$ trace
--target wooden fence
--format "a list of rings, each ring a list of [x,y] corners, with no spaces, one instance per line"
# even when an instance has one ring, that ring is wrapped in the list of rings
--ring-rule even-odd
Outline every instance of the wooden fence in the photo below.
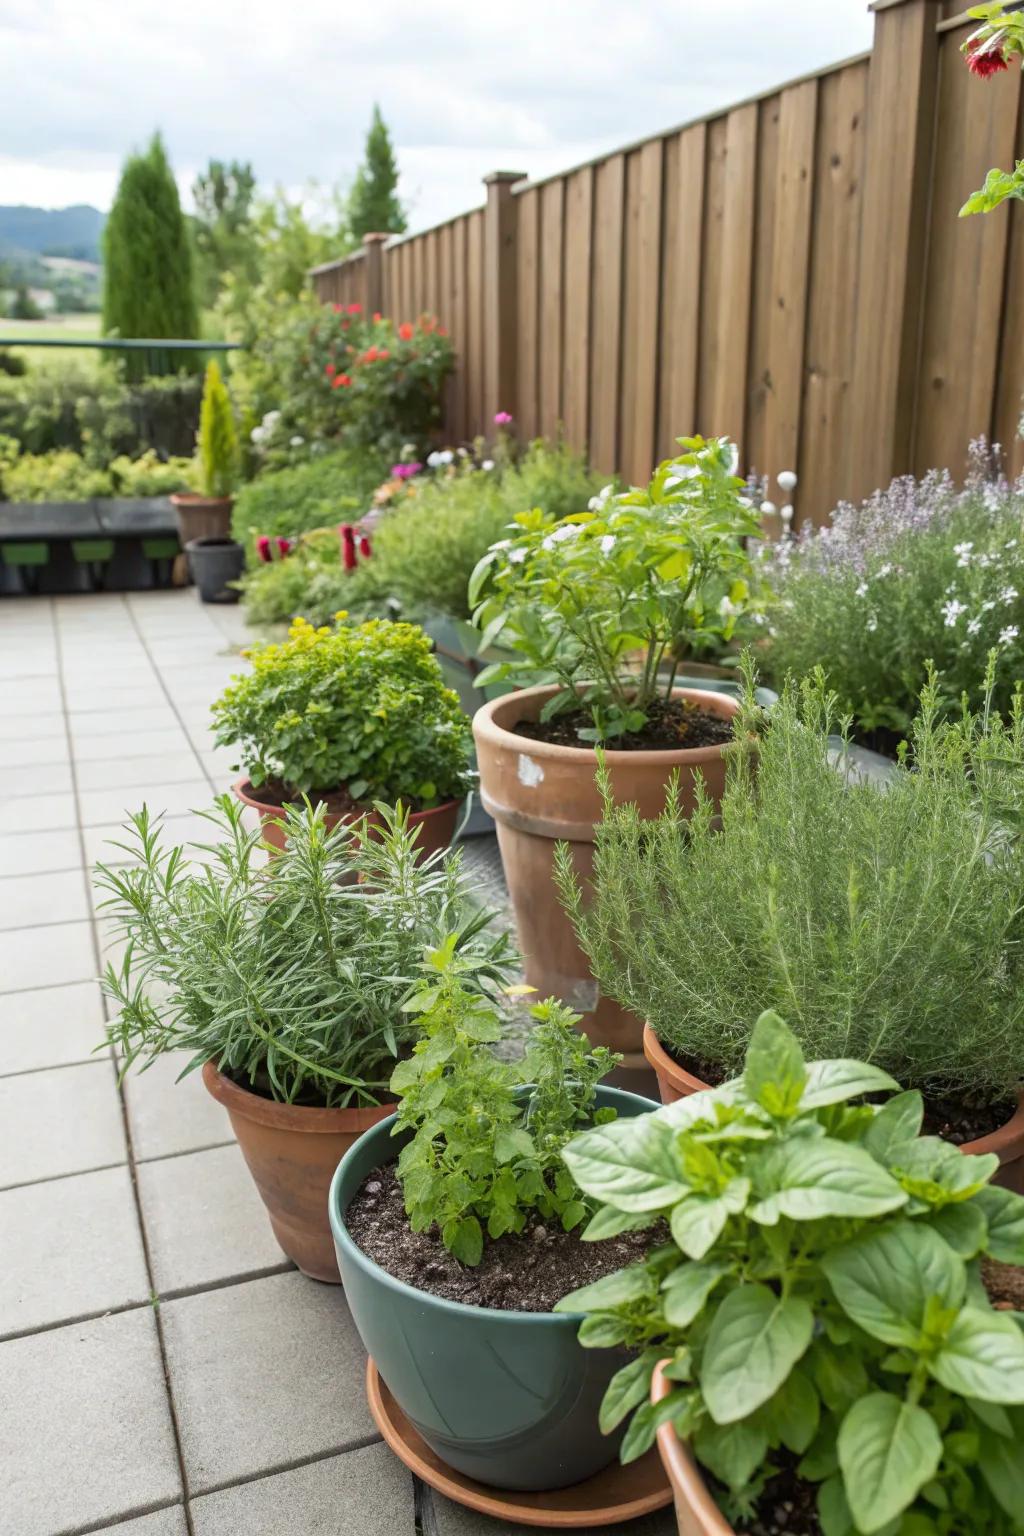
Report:
[[[496,409],[513,411],[520,436],[563,432],[601,468],[641,481],[679,435],[729,433],[739,442],[743,469],[799,471],[798,515],[823,522],[838,499],[864,496],[896,473],[942,465],[960,472],[969,438],[984,433],[1003,443],[1013,470],[1024,469],[1024,452],[1016,431],[1024,388],[1024,207],[959,221],[957,209],[990,167],[1024,155],[1018,68],[985,83],[970,76],[958,51],[970,24],[945,0],[877,0],[872,52],[541,182],[503,171],[486,178],[486,206],[407,238],[371,236],[358,254],[315,270],[314,282],[324,301],[360,302],[401,319],[434,312],[453,334],[459,360],[445,419],[450,440],[488,432]]]

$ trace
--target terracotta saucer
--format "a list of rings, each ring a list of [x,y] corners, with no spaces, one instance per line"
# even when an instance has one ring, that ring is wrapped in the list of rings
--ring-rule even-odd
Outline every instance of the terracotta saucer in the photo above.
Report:
[[[447,1466],[426,1444],[401,1411],[370,1358],[367,1365],[367,1395],[372,1416],[385,1442],[406,1466],[429,1485],[457,1503],[506,1522],[553,1529],[588,1528],[622,1523],[668,1506],[673,1494],[655,1449],[625,1468],[616,1462],[588,1480],[563,1489],[538,1493],[498,1490],[479,1483]]]

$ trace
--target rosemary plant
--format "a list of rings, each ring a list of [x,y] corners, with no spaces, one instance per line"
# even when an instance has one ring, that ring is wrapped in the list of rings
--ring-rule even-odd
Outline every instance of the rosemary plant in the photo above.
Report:
[[[264,865],[259,832],[244,829],[242,806],[225,794],[206,815],[220,840],[204,849],[211,863],[190,867],[185,848],[164,846],[159,825],[145,808],[131,819],[127,849],[135,861],[126,868],[96,867],[95,884],[109,895],[102,906],[127,944],[121,967],[108,966],[103,987],[117,1010],[106,1030],[127,1068],[173,1050],[192,1052],[183,1075],[210,1061],[242,1086],[279,1101],[336,1106],[372,1105],[384,1098],[396,1058],[418,1030],[402,1006],[418,974],[422,952],[454,933],[456,950],[475,959],[471,984],[484,993],[494,993],[506,978],[511,953],[506,936],[488,931],[492,913],[475,903],[460,870],[460,855],[439,853],[416,863],[417,830],[409,831],[407,813],[378,806],[384,824],[367,840],[363,823],[326,829],[324,805],[287,810],[287,847]]]

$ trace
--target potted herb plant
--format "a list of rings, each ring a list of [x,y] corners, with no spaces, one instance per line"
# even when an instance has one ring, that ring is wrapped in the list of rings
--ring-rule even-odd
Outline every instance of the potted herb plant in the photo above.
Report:
[[[190,869],[185,849],[166,847],[146,810],[132,818],[128,867],[97,867],[96,885],[108,895],[102,906],[127,944],[121,967],[108,966],[103,985],[116,1011],[108,1026],[108,1039],[122,1055],[123,1071],[170,1051],[188,1052],[183,1074],[202,1068],[205,1086],[225,1107],[280,1244],[306,1275],[336,1283],[338,1276],[327,1213],[327,1188],[342,1154],[360,1133],[392,1112],[388,1085],[396,1057],[412,1043],[413,1021],[401,1006],[415,978],[422,949],[453,932],[455,952],[473,959],[470,989],[486,989],[504,979],[508,941],[487,935],[489,913],[470,900],[456,857],[417,862],[416,837],[405,816],[382,807],[377,840],[367,841],[350,825],[327,827],[324,806],[286,811],[288,838],[279,858],[261,861],[259,833],[244,830],[241,805],[225,794],[207,816],[220,840],[208,870]]]
[[[236,747],[244,773],[233,788],[238,798],[261,813],[267,842],[280,848],[286,833],[280,823],[281,807],[307,796],[326,803],[329,821],[361,818],[377,800],[408,807],[411,824],[420,828],[420,852],[448,846],[455,831],[460,804],[470,785],[471,729],[454,692],[448,689],[428,638],[418,626],[375,619],[355,626],[340,613],[338,626],[315,628],[300,617],[293,622],[287,640],[250,650],[251,671],[234,679],[213,708],[217,744]]]
[[[989,1183],[998,1165],[994,1155],[963,1157],[939,1138],[920,1134],[924,1103],[872,1065],[845,1058],[805,1063],[797,1038],[775,1013],[765,1012],[751,1034],[742,1078],[637,1119],[588,1129],[568,1144],[563,1157],[577,1184],[600,1208],[584,1237],[596,1239],[666,1223],[672,1236],[643,1259],[558,1302],[559,1311],[586,1313],[580,1343],[597,1348],[614,1338],[637,1351],[611,1381],[601,1408],[601,1425],[611,1434],[629,1417],[620,1455],[628,1462],[658,1440],[673,1483],[681,1536],[724,1536],[733,1530],[870,1536],[1009,1536],[1019,1528],[1024,1400],[1024,1332],[1015,1318],[992,1307],[979,1274],[981,1257],[1024,1262],[1024,1198]]]
[[[534,1010],[537,1021],[525,1062],[511,1066],[488,1050],[500,1033],[499,1015],[474,984],[477,962],[460,954],[451,936],[424,961],[424,982],[406,1005],[421,1030],[412,1054],[395,1068],[390,1089],[401,1100],[396,1114],[364,1135],[343,1158],[331,1187],[330,1212],[346,1296],[361,1337],[396,1402],[433,1451],[453,1468],[481,1482],[510,1490],[554,1489],[585,1479],[613,1460],[616,1446],[597,1430],[596,1408],[617,1361],[587,1357],[576,1339],[576,1322],[551,1311],[559,1297],[585,1279],[644,1251],[630,1237],[601,1251],[577,1241],[589,1207],[560,1161],[560,1150],[579,1127],[649,1110],[649,1101],[599,1085],[617,1058],[576,1033],[577,1017],[551,999]]]
[[[644,1045],[666,1101],[733,1076],[744,1060],[751,1020],[762,1002],[786,1011],[808,1055],[856,1055],[924,1094],[931,1128],[972,1152],[999,1153],[1004,1178],[1024,1190],[1024,1112],[1018,1099],[1024,1075],[1024,844],[1020,836],[1024,806],[1024,708],[1018,696],[1008,723],[990,708],[947,721],[934,674],[923,691],[910,748],[883,784],[857,775],[837,741],[836,700],[821,677],[789,684],[767,716],[748,692],[720,806],[702,789],[689,819],[674,788],[659,819],[644,823],[634,807],[614,805],[606,773],[601,781],[605,800],[588,906],[566,850],[558,861],[560,891],[601,988],[648,1021]]]
[[[170,498],[177,515],[180,541],[185,549],[193,541],[204,537],[229,538],[233,497],[239,473],[239,446],[231,400],[217,361],[211,358],[206,368],[196,443],[196,472],[199,488],[197,492],[175,493]]]
[[[748,561],[741,541],[759,527],[734,471],[736,452],[728,440],[681,439],[682,455],[660,465],[648,488],[595,497],[589,510],[554,521],[537,510],[519,515],[513,536],[494,546],[474,571],[469,591],[484,648],[497,644],[513,656],[484,669],[476,684],[507,682],[523,688],[485,704],[474,718],[483,805],[495,820],[529,982],[582,1011],[592,1036],[639,1057],[640,1024],[606,995],[601,997],[558,902],[551,878],[554,842],[565,841],[583,881],[590,873],[594,824],[601,816],[595,784],[596,746],[603,749],[616,797],[638,804],[645,815],[657,815],[671,771],[679,769],[685,802],[699,776],[717,797],[723,782],[723,745],[730,740],[736,702],[723,695],[675,686],[680,663],[727,639],[748,599]]]

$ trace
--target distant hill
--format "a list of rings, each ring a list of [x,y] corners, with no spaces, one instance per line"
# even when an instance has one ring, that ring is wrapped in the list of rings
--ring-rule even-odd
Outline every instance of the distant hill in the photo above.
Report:
[[[106,216],[91,205],[76,205],[61,209],[47,209],[21,205],[0,205],[0,259],[14,259],[47,255],[97,262],[101,259],[101,238]]]

